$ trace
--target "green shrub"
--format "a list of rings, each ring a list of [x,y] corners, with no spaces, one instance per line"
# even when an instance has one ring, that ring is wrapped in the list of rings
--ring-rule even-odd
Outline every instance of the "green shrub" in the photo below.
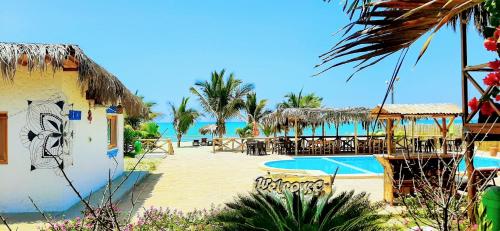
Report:
[[[139,132],[135,131],[130,125],[126,125],[124,128],[124,151],[125,155],[129,156],[134,157],[136,153],[134,151],[134,143],[138,138],[139,140],[140,136]]]
[[[253,125],[251,124],[247,124],[245,127],[241,128],[237,128],[236,130],[236,134],[237,134],[242,138],[252,137],[253,135],[252,130],[253,132]]]
[[[146,139],[152,139],[159,138],[161,135],[159,129],[160,128],[158,124],[155,122],[148,122],[141,124],[139,132],[141,138]]]

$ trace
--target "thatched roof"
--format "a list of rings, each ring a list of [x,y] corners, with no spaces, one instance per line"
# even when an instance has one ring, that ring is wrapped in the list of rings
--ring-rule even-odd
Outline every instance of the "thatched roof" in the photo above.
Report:
[[[333,108],[291,108],[281,109],[269,114],[263,118],[263,123],[273,126],[286,124],[288,122],[294,122],[296,119],[299,123],[303,123],[309,125],[318,125],[324,122],[325,123],[341,124],[348,123],[355,121],[366,122],[372,119],[369,117],[370,109],[362,107],[352,107],[350,108],[335,109]]]
[[[371,117],[376,117],[377,116],[381,118],[387,117],[402,118],[414,118],[437,117],[455,117],[461,115],[462,111],[457,105],[453,104],[385,104],[382,109],[380,105],[371,110]]]
[[[18,65],[26,66],[30,72],[35,70],[42,71],[49,69],[53,71],[57,71],[61,70],[68,71],[78,71],[78,79],[83,93],[100,103],[110,105],[115,104],[121,104],[129,115],[138,115],[148,113],[141,100],[133,94],[119,81],[117,77],[107,71],[83,53],[83,52],[77,45],[65,44],[35,44],[13,43],[0,43],[0,70],[2,78],[13,81]]]
[[[217,130],[217,125],[215,124],[211,124],[207,125],[199,129],[199,133],[203,135],[210,134],[216,134]]]

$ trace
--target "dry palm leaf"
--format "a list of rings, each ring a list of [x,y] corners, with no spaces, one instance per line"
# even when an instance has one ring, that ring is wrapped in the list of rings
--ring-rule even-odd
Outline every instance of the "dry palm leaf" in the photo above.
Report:
[[[425,52],[436,32],[445,25],[451,25],[454,29],[461,13],[467,21],[473,16],[477,28],[481,32],[488,22],[488,14],[483,8],[483,0],[384,0],[380,1],[354,0],[344,7],[351,18],[356,14],[360,17],[345,27],[346,33],[343,39],[327,52],[321,55],[322,62],[316,66],[325,67],[318,74],[325,72],[335,67],[349,63],[357,63],[355,73],[377,63],[390,55],[409,47],[418,39],[428,32],[432,32],[421,50],[417,62]],[[351,32],[353,29],[362,26],[359,30]]]

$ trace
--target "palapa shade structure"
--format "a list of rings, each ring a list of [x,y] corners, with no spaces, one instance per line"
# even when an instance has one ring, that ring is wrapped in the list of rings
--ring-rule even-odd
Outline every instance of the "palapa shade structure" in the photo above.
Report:
[[[214,143],[212,146],[213,147],[213,151],[215,154],[215,142],[213,138],[214,136],[214,134],[216,134],[218,129],[216,124],[209,124],[199,129],[199,133],[203,135],[210,134],[211,134],[212,138],[212,139]]]
[[[140,99],[129,91],[118,79],[117,77],[107,71],[87,56],[83,52],[77,45],[65,44],[36,44],[14,43],[0,43],[0,70],[2,78],[9,81],[14,81],[16,71],[19,65],[27,67],[29,71],[45,71],[50,68],[53,71],[78,71],[78,81],[87,98],[93,99],[98,103],[112,105],[121,104],[129,115],[147,115],[147,110]]]
[[[387,146],[387,150],[388,154],[392,154],[394,151],[394,145],[393,141],[394,133],[394,121],[403,120],[411,120],[414,124],[416,119],[428,118],[432,118],[439,127],[442,133],[443,142],[446,142],[447,133],[455,118],[462,115],[462,110],[457,105],[445,103],[443,104],[395,104],[379,105],[371,110],[370,116],[373,118],[377,118],[386,122]],[[447,145],[443,145],[443,154],[447,154]],[[448,117],[450,120],[448,124],[445,122]],[[440,119],[441,123],[437,120]]]
[[[212,134],[212,135],[216,133],[217,131],[217,125],[213,124],[208,124],[210,125],[207,125],[199,129],[200,134],[204,135],[208,134]]]
[[[421,118],[425,118],[456,117],[461,115],[462,111],[457,105],[453,104],[444,103],[442,104],[387,104],[382,107],[379,105],[371,110],[371,116],[377,116],[380,118],[398,118],[402,119]]]
[[[293,124],[295,131],[295,154],[298,155],[298,124],[308,125],[313,127],[313,131],[318,125],[322,125],[322,134],[324,137],[324,123],[333,123],[337,129],[337,137],[338,135],[338,127],[342,124],[353,122],[355,123],[355,128],[357,127],[357,122],[361,122],[364,124],[371,122],[373,119],[369,116],[370,112],[370,109],[362,107],[351,107],[349,108],[336,109],[332,108],[290,108],[280,109],[265,116],[262,123],[269,126],[275,127],[285,127]],[[355,137],[357,135],[357,129],[355,129]]]

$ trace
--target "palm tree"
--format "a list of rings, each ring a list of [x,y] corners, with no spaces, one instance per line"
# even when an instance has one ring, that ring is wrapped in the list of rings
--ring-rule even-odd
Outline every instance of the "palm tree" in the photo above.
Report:
[[[265,109],[267,102],[266,98],[259,101],[257,99],[256,92],[252,92],[247,95],[247,98],[245,102],[244,109],[247,115],[247,120],[249,124],[252,123],[259,123],[264,116],[272,112],[270,111],[272,110]]]
[[[138,94],[138,91],[136,91],[135,94],[143,103],[147,109],[148,112],[146,116],[126,116],[125,119],[125,124],[130,125],[134,130],[138,130],[140,127],[141,123],[148,121],[151,121],[163,115],[162,114],[162,113],[154,111],[154,109],[153,109],[157,104],[156,102],[152,101],[146,101],[144,100],[144,96]]]
[[[351,0],[345,2],[345,8],[351,19],[359,17],[344,27],[346,36],[330,50],[320,56],[323,61],[318,66],[328,64],[320,73],[324,72],[341,65],[358,62],[355,66],[356,70],[349,78],[357,72],[377,63],[396,52],[408,49],[414,42],[429,32],[431,33],[421,50],[417,62],[421,57],[429,45],[432,38],[445,24],[454,27],[462,20],[469,24],[472,20],[478,31],[483,33],[484,37],[491,37],[494,31],[488,26],[497,26],[498,22],[490,21],[490,13],[486,10],[492,10],[484,6],[486,2],[491,3],[492,0],[465,0],[443,1],[427,0],[410,2],[402,0],[375,1],[369,0]],[[406,51],[400,57],[404,59]],[[358,29],[351,32],[354,28]]]
[[[177,147],[180,147],[181,143],[182,136],[187,133],[188,129],[193,125],[196,120],[200,115],[195,109],[190,108],[186,107],[189,100],[189,96],[188,98],[183,97],[180,104],[177,108],[174,104],[170,103],[171,108],[171,112],[173,116],[173,125],[176,132],[177,140]]]
[[[201,105],[205,111],[216,119],[217,133],[221,139],[226,132],[225,121],[228,119],[233,118],[239,115],[239,111],[244,107],[244,102],[243,97],[253,90],[253,84],[245,84],[240,80],[235,78],[234,74],[232,73],[226,78],[224,78],[225,72],[224,69],[219,72],[215,71],[212,73],[210,81],[199,81],[195,83],[195,86],[190,88],[190,91],[196,96],[197,96]]]
[[[380,230],[383,216],[377,213],[378,206],[371,204],[368,199],[367,195],[363,193],[355,195],[353,191],[340,193],[333,196],[331,194],[320,196],[305,196],[301,194],[286,192],[283,198],[276,194],[262,191],[252,192],[249,196],[240,196],[233,202],[227,204],[228,209],[224,210],[216,216],[215,220],[221,223],[223,230],[296,230],[300,231],[305,230],[313,230],[317,231],[330,230],[356,231],[361,230]]]
[[[291,92],[285,95],[286,100],[278,105],[279,108],[317,108],[321,107],[322,102],[323,98],[315,95],[314,93],[306,94],[308,95],[302,95],[302,90],[297,94]]]

